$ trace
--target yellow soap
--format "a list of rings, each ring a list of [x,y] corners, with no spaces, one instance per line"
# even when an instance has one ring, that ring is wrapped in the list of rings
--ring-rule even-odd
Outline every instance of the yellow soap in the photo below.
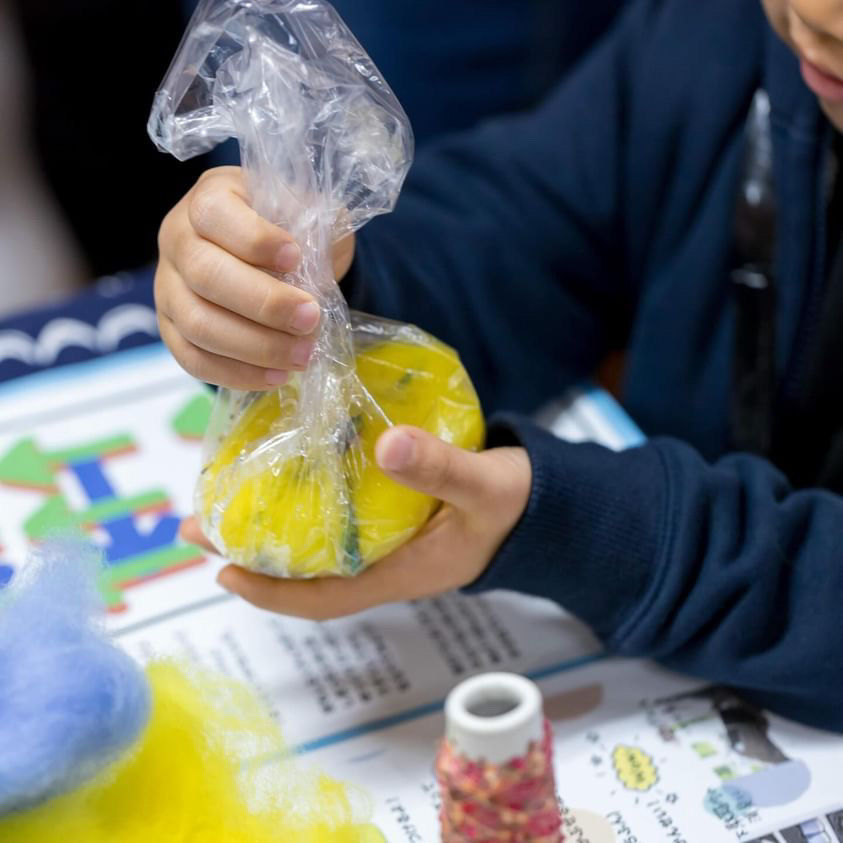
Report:
[[[483,418],[475,391],[455,351],[430,337],[430,344],[420,345],[403,342],[389,342],[361,351],[357,356],[357,374],[391,423],[417,426],[452,444],[474,450],[481,446],[485,435]],[[377,560],[405,542],[430,518],[438,504],[436,500],[397,483],[379,470],[374,459],[375,444],[388,425],[380,418],[368,416],[363,420],[359,450],[352,451],[354,471],[349,478],[361,555],[367,564]]]
[[[412,424],[462,448],[479,449],[484,439],[484,420],[474,388],[454,349],[415,329],[405,328],[384,339],[355,332],[356,370],[364,398],[350,401],[347,430],[329,442],[314,443],[295,429],[294,412],[298,397],[296,385],[256,397],[219,444],[201,475],[197,500],[199,516],[206,531],[231,561],[265,573],[298,578],[332,574],[353,575],[398,547],[423,526],[437,508],[438,501],[394,482],[377,468],[374,456],[375,443],[390,424]]]

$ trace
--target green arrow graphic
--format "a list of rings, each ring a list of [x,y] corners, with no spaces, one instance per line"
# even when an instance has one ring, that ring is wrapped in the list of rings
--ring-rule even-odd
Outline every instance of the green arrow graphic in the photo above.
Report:
[[[135,449],[135,443],[129,435],[119,434],[83,445],[55,451],[46,454],[52,463],[58,465],[67,465],[75,462],[90,461]]]
[[[38,540],[53,531],[68,530],[78,525],[78,516],[70,510],[63,496],[59,495],[52,495],[24,522],[24,531],[30,540]]]
[[[200,439],[204,434],[209,422],[212,408],[212,397],[206,393],[201,393],[190,400],[174,417],[172,421],[172,427],[179,436],[189,439]]]
[[[84,445],[55,451],[42,451],[32,437],[18,441],[0,460],[0,483],[37,489],[52,490],[56,488],[55,473],[57,469],[70,463],[97,459],[134,449],[134,442],[130,436],[121,434],[92,442]]]
[[[33,439],[27,438],[16,443],[0,460],[0,482],[12,485],[41,489],[56,489],[53,467],[49,456],[41,451]]]
[[[176,572],[203,562],[205,557],[203,549],[186,543],[149,552],[114,563],[103,572],[100,579],[100,589],[110,611],[120,611],[124,609],[123,591],[131,586]]]
[[[30,540],[39,540],[51,532],[98,523],[130,514],[169,507],[169,499],[165,491],[158,490],[129,497],[103,499],[78,512],[71,511],[63,497],[59,495],[52,496],[31,516],[24,522],[24,529]]]

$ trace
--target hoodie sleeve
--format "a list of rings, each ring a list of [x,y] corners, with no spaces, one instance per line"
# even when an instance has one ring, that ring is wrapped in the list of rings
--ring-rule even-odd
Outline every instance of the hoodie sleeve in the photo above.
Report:
[[[618,302],[624,293],[620,195],[628,57],[643,16],[626,16],[537,111],[488,122],[475,131],[430,145],[416,161],[394,212],[371,222],[359,233],[355,263],[343,286],[352,307],[420,325],[458,349],[487,408],[530,410],[597,366],[611,343],[613,320],[626,311]]]
[[[670,438],[654,439],[638,448],[616,453],[599,446],[565,443],[518,416],[501,416],[491,426],[490,445],[520,443],[529,451],[534,473],[532,493],[524,515],[481,578],[469,590],[505,588],[551,598],[589,624],[612,651],[622,655],[653,658],[671,668],[740,689],[744,696],[774,711],[817,726],[843,731],[843,498],[821,490],[793,490],[780,472],[760,458],[738,453],[708,464],[691,447]]]

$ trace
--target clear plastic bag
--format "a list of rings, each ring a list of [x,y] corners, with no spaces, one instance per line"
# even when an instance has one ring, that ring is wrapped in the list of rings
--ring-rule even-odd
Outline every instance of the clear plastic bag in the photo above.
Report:
[[[334,10],[325,0],[202,0],[154,102],[147,130],[158,147],[184,161],[231,137],[238,138],[250,203],[261,215],[291,232],[303,254],[297,272],[279,279],[311,292],[323,310],[319,333],[309,369],[281,389],[266,394],[219,390],[205,444],[204,468],[197,484],[196,510],[205,533],[230,560],[246,567],[280,576],[353,575],[411,537],[435,511],[436,501],[395,484],[375,467],[373,451],[377,436],[392,423],[414,423],[461,447],[480,448],[484,423],[476,394],[454,351],[415,327],[350,313],[332,273],[331,244],[341,235],[392,209],[412,158],[412,136],[406,115],[370,60]]]

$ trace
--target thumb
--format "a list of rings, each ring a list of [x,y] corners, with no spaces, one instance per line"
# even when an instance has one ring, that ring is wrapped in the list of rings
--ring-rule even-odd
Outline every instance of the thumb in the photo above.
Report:
[[[390,429],[381,436],[376,446],[375,454],[378,465],[391,478],[412,489],[433,496],[458,508],[469,511],[477,508],[489,494],[488,466],[479,454],[475,454],[447,443],[420,429],[406,426],[398,426]]]

